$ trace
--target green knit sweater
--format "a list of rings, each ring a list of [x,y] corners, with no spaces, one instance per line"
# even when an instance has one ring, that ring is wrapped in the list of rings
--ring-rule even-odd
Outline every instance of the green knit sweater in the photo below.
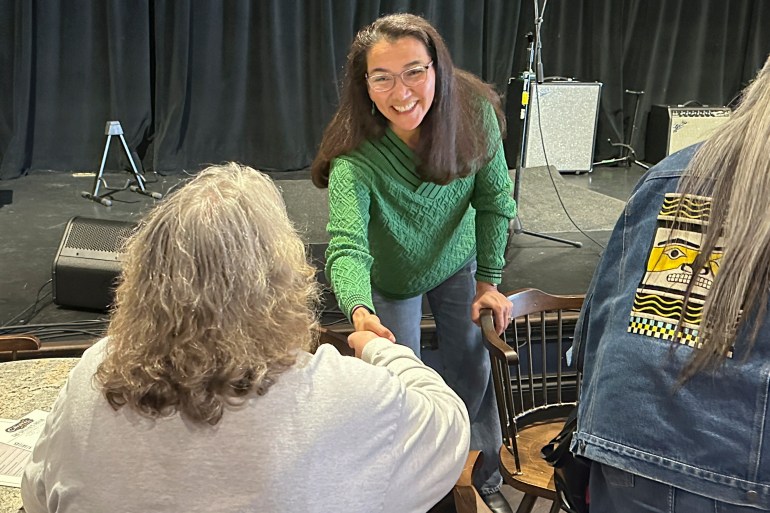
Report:
[[[495,121],[495,139],[501,142],[491,161],[471,176],[454,180],[443,186],[421,180],[416,173],[416,156],[389,128],[380,140],[368,141],[349,154],[336,158],[332,163],[329,185],[329,245],[326,254],[326,273],[342,310],[349,319],[354,306],[362,305],[375,312],[371,294],[372,285],[387,298],[402,299],[417,296],[439,285],[477,254],[477,280],[497,284],[501,281],[508,224],[517,209],[511,195],[512,186],[497,125]]]

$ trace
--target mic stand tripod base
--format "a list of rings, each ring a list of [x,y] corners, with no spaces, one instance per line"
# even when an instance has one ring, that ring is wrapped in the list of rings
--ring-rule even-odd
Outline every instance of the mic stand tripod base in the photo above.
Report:
[[[651,166],[635,159],[629,156],[624,157],[620,157],[608,159],[593,163],[592,166],[595,167],[608,165],[609,166],[616,164],[620,164],[624,167],[630,167],[632,163],[646,170],[650,169]]]
[[[556,242],[561,243],[572,246],[576,248],[580,248],[584,245],[578,241],[573,241],[544,234],[530,231],[523,229],[520,221],[518,215],[513,219],[513,234],[524,234],[537,237]]]
[[[617,164],[621,164],[625,167],[628,167],[630,164],[629,159],[625,157],[618,157],[616,158],[612,158],[596,162],[591,165],[595,167],[600,166]]]

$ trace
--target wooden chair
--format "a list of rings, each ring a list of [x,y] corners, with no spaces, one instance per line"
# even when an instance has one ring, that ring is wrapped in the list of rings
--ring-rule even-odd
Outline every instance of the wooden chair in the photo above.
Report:
[[[318,335],[318,345],[327,343],[332,345],[337,349],[340,354],[347,356],[354,356],[354,350],[347,344],[347,337],[345,334],[337,332],[323,326],[319,326],[316,328]]]
[[[553,501],[552,513],[558,512],[560,508],[554,485],[553,470],[541,457],[541,448],[560,432],[567,416],[576,403],[580,378],[575,370],[566,368],[564,354],[571,345],[574,325],[584,300],[584,295],[557,296],[548,294],[536,289],[529,288],[516,291],[507,297],[513,302],[512,324],[500,338],[496,332],[491,310],[487,309],[481,311],[481,323],[484,343],[489,353],[503,437],[503,445],[500,451],[500,470],[505,482],[524,493],[517,512],[527,513],[532,510],[537,499],[543,498]]]
[[[491,511],[485,503],[472,483],[472,477],[476,469],[480,467],[483,456],[479,451],[474,450],[470,451],[461,475],[453,489],[454,502],[457,513],[491,513]]]
[[[0,335],[0,353],[11,353],[11,360],[17,360],[18,351],[23,350],[39,350],[41,343],[37,336],[26,334],[13,335]]]

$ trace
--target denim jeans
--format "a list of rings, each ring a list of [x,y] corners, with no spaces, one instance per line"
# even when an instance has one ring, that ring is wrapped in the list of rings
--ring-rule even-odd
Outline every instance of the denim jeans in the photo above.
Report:
[[[631,513],[758,513],[760,510],[745,506],[734,505],[699,495],[662,483],[655,481],[603,464],[592,462],[589,485],[590,505],[590,513],[614,513],[618,512]]]
[[[473,260],[437,287],[426,293],[429,305],[435,320],[441,368],[436,369],[464,402],[468,410],[471,426],[471,436],[470,449],[483,451],[483,466],[476,474],[474,483],[483,496],[499,490],[502,480],[499,470],[499,450],[502,444],[502,437],[492,381],[488,354],[483,345],[480,328],[471,321],[470,315],[476,284],[474,276],[477,263]],[[373,288],[373,299],[377,314],[383,324],[394,333],[397,343],[408,346],[420,357],[422,296],[401,300],[387,299]]]

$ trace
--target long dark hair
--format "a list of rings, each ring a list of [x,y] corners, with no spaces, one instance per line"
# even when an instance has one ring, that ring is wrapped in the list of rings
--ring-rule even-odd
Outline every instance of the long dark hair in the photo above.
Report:
[[[692,266],[695,270],[702,269],[717,246],[723,244],[725,249],[718,272],[705,302],[699,333],[702,349],[693,353],[693,358],[684,372],[685,379],[704,369],[716,366],[724,360],[731,347],[743,343],[750,351],[767,313],[768,291],[770,287],[770,217],[767,212],[767,199],[770,194],[770,63],[770,56],[751,84],[743,91],[741,103],[726,122],[699,148],[679,186],[679,191],[686,194],[711,197],[710,221],[703,238],[699,254]],[[747,336],[740,342],[735,338],[740,332]],[[692,282],[687,289],[687,302],[693,286]]]
[[[339,108],[324,133],[320,148],[311,168],[313,183],[320,188],[328,187],[331,160],[349,152],[366,140],[382,137],[389,122],[377,109],[372,115],[372,104],[364,77],[367,70],[367,52],[382,39],[394,41],[411,36],[424,44],[432,60],[436,76],[434,102],[420,125],[420,138],[415,152],[421,163],[418,170],[422,179],[444,185],[456,178],[469,175],[490,160],[499,141],[489,141],[489,130],[485,123],[484,103],[489,102],[493,107],[501,132],[505,132],[505,120],[498,95],[492,87],[471,74],[455,67],[445,42],[436,30],[427,20],[413,14],[394,14],[382,17],[358,32],[352,44],[348,55]]]

